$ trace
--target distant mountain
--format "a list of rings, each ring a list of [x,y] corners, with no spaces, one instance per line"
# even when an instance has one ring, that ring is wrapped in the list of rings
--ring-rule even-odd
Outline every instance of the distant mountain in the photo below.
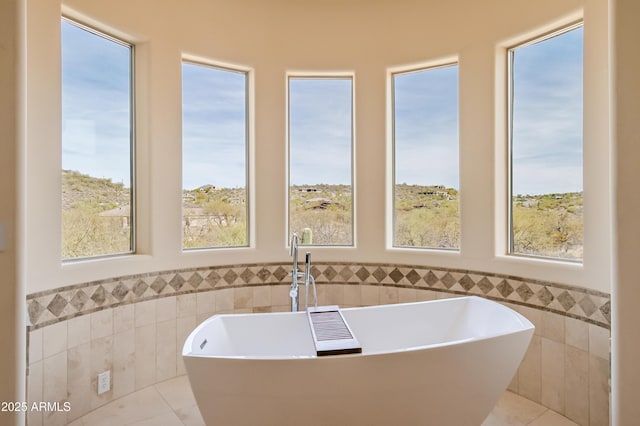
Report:
[[[123,183],[115,183],[110,179],[102,178],[98,178],[72,170],[62,170],[62,203],[63,210],[71,210],[80,206],[77,204],[90,205],[104,211],[120,207],[128,206],[130,203],[130,189],[125,187]]]

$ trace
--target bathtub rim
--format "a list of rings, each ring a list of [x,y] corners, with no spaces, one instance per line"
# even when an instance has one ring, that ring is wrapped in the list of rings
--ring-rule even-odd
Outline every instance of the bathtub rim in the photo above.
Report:
[[[380,356],[432,349],[449,346],[455,346],[483,340],[487,340],[498,337],[524,333],[534,334],[535,328],[534,324],[518,312],[498,302],[474,295],[442,299],[389,304],[365,306],[359,307],[340,308],[341,311],[364,310],[377,310],[408,305],[414,305],[448,303],[455,303],[465,299],[491,306],[496,309],[506,310],[520,322],[521,328],[508,331],[490,333],[472,337],[441,342],[382,351],[366,352],[340,355],[339,358],[354,357],[365,357]],[[194,328],[188,336],[183,346],[182,353],[182,358],[218,359],[256,361],[282,361],[297,360],[322,359],[326,360],[335,359],[337,356],[319,357],[315,354],[303,355],[209,355],[193,353],[192,349],[195,336],[212,321],[224,317],[246,317],[259,315],[280,316],[298,315],[307,317],[305,311],[293,312],[242,313],[236,314],[229,313],[221,314],[215,314],[203,321]],[[310,330],[308,338],[312,339]]]

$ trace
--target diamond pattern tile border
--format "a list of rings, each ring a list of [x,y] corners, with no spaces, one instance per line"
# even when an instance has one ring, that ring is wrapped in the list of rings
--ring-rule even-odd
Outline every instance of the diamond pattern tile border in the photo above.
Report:
[[[430,290],[461,295],[478,295],[493,300],[526,306],[567,316],[610,329],[610,294],[579,287],[512,276],[475,271],[395,264],[331,262],[313,264],[312,272],[317,284],[361,284]],[[127,276],[63,287],[51,290],[29,294],[26,299],[30,329],[35,329],[107,308],[163,297],[228,288],[270,285],[283,285],[289,283],[291,267],[290,263],[265,263],[218,266],[177,270]]]

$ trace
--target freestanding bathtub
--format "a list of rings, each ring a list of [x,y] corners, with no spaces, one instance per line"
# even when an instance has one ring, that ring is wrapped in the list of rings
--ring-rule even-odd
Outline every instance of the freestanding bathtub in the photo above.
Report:
[[[266,425],[394,425],[474,426],[482,423],[510,382],[526,351],[535,327],[520,314],[500,304],[478,297],[463,297],[435,301],[345,309],[341,312],[362,347],[362,354],[317,357],[306,312],[216,315],[204,321],[187,338],[182,353],[192,389],[204,420],[208,426]]]

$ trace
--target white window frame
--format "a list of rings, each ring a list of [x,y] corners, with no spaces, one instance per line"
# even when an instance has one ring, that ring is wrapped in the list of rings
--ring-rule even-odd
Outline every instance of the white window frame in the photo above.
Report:
[[[181,249],[184,252],[195,252],[207,250],[241,249],[252,247],[253,236],[252,201],[251,168],[251,123],[252,118],[251,111],[251,104],[252,70],[228,64],[224,64],[199,58],[187,56],[183,56],[181,63],[181,70],[185,63],[244,75],[245,98],[245,103],[244,107],[245,113],[245,153],[244,157],[245,163],[245,187],[246,243],[242,245],[226,246],[213,246],[185,248],[183,238],[180,239]],[[181,202],[181,221],[184,217],[184,209],[182,199]],[[181,134],[181,153],[184,148],[183,136]],[[181,162],[181,171],[185,164]],[[181,172],[181,183],[184,175]],[[181,71],[181,87],[183,77]],[[185,189],[181,187],[181,193]],[[181,102],[181,111],[183,106]],[[180,119],[183,120],[182,114]]]
[[[89,260],[124,256],[125,255],[135,255],[137,251],[137,241],[136,186],[136,95],[136,86],[135,82],[136,78],[135,67],[135,44],[124,40],[108,33],[83,23],[76,19],[63,15],[61,15],[61,23],[66,22],[92,34],[125,47],[129,49],[129,85],[130,89],[129,94],[130,106],[129,123],[130,135],[129,152],[130,174],[130,214],[129,218],[130,228],[130,249],[126,251],[90,256],[85,256],[70,258],[62,258],[63,264]]]
[[[462,227],[461,208],[462,204],[460,187],[458,193],[459,213],[458,217],[460,232],[459,246],[456,248],[448,248],[421,246],[406,246],[397,244],[396,231],[397,218],[396,211],[396,164],[396,102],[395,77],[401,75],[421,72],[454,66],[458,67],[458,161],[458,176],[460,176],[460,119],[460,97],[459,92],[460,86],[459,81],[460,65],[457,57],[453,57],[412,67],[391,69],[389,73],[389,113],[390,127],[389,131],[390,149],[389,155],[390,159],[389,167],[390,171],[390,193],[388,215],[389,219],[388,245],[393,249],[429,251],[435,252],[438,251],[452,253],[460,253],[462,238]]]
[[[356,145],[356,118],[355,116],[356,78],[354,73],[350,72],[316,73],[298,72],[286,73],[286,162],[287,166],[286,195],[286,205],[287,217],[285,231],[285,236],[286,246],[289,247],[291,239],[291,213],[290,209],[291,201],[291,197],[290,193],[291,189],[291,127],[291,105],[290,98],[291,94],[290,85],[291,80],[350,80],[351,84],[351,105],[350,103],[351,114],[350,118],[351,126],[350,166],[351,168],[350,175],[352,196],[351,215],[351,229],[352,239],[351,244],[343,245],[320,245],[313,243],[304,247],[329,248],[354,248],[357,246],[356,203],[356,186],[355,181],[356,165],[355,161]]]
[[[514,251],[513,218],[513,125],[514,92],[514,81],[513,68],[514,52],[518,49],[542,42],[584,26],[584,22],[579,20],[543,33],[519,43],[506,48],[506,62],[507,68],[506,72],[507,86],[507,141],[506,145],[507,153],[507,225],[507,236],[506,255],[510,257],[538,260],[553,262],[565,262],[573,264],[582,264],[585,258],[573,259],[532,254],[520,253]],[[582,166],[584,175],[584,154],[583,152]],[[583,105],[583,118],[584,116],[584,103]],[[584,228],[584,216],[583,218],[583,230]],[[583,135],[583,145],[584,143],[584,133]],[[584,196],[584,186],[583,188],[583,198]]]

